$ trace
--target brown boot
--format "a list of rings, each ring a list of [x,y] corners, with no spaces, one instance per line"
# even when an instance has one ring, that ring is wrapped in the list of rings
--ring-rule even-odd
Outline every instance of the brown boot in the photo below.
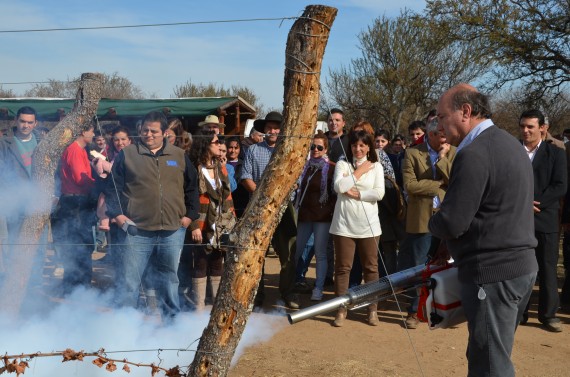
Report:
[[[377,313],[377,305],[376,303],[368,306],[368,324],[371,326],[377,326],[379,325],[379,321]]]
[[[347,314],[347,309],[344,307],[340,307],[337,312],[335,319],[333,323],[333,326],[338,327],[342,327],[346,318]]]

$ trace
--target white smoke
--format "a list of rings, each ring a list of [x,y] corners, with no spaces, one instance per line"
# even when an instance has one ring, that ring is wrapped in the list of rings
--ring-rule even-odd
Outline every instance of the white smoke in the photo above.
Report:
[[[153,364],[169,369],[178,365],[184,373],[193,359],[198,345],[198,340],[209,319],[209,313],[181,313],[172,324],[165,326],[133,309],[109,309],[110,294],[102,295],[93,290],[79,288],[62,303],[56,305],[49,311],[42,311],[31,317],[14,322],[3,316],[0,308],[0,355],[14,355],[40,352],[45,353],[61,351],[69,348],[75,351],[94,352],[102,348],[107,352],[106,356],[113,359],[126,359],[134,363]],[[25,376],[47,377],[84,376],[109,376],[109,372],[92,364],[94,357],[85,357],[84,361],[69,361],[62,364],[62,356],[34,358],[29,363],[30,368],[25,371]],[[253,313],[250,318],[233,360],[234,364],[247,346],[268,340],[274,334],[287,325],[286,316],[280,315]],[[121,370],[123,363],[116,363],[117,369],[113,375],[138,376],[150,376],[150,368],[129,365],[131,373],[127,374]]]

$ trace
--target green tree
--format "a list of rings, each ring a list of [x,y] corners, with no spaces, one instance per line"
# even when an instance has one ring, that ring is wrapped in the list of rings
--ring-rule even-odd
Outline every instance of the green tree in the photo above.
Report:
[[[177,98],[194,97],[227,97],[238,96],[242,98],[255,108],[256,108],[258,114],[264,114],[263,110],[264,106],[260,102],[259,98],[252,89],[246,86],[238,85],[233,85],[229,88],[225,88],[223,84],[219,86],[216,84],[211,82],[207,84],[200,83],[196,84],[190,79],[183,84],[175,87],[173,91],[173,96]]]
[[[489,89],[501,88],[506,84],[521,81],[535,92],[540,94],[550,92],[559,93],[570,80],[570,1],[564,0],[427,0],[427,12],[432,19],[449,30],[449,36],[457,41],[468,41],[477,40],[482,42],[480,48],[473,57],[480,61],[491,61],[497,66],[488,84]]]
[[[4,89],[0,84],[0,98],[12,98],[16,97],[16,95],[12,89]]]
[[[476,48],[476,41],[467,43],[447,39],[448,30],[435,24],[428,19],[405,9],[398,18],[392,19],[384,16],[375,20],[372,25],[358,36],[362,56],[352,60],[349,65],[330,72],[327,87],[331,99],[346,111],[348,124],[360,119],[366,119],[374,125],[388,130],[393,134],[397,133],[411,121],[424,117],[435,105],[440,94],[454,84],[463,81],[468,82],[483,74],[487,66],[480,64],[476,64],[470,59],[471,49]]]
[[[502,90],[493,97],[493,120],[499,127],[503,128],[516,137],[520,137],[519,129],[518,125],[520,116],[523,111],[531,109],[538,109],[542,111],[548,119],[549,123],[549,131],[552,135],[556,136],[561,134],[565,128],[570,128],[570,96],[567,92],[555,94],[551,93],[543,94],[531,91],[522,85],[513,90]]]
[[[102,74],[103,78],[102,98],[119,99],[141,99],[146,96],[140,87],[131,82],[128,78],[121,76],[116,72],[109,74]],[[29,90],[24,94],[29,97],[65,98],[70,98],[74,97],[79,85],[80,79],[69,79],[65,81],[50,79],[45,83],[36,84]]]

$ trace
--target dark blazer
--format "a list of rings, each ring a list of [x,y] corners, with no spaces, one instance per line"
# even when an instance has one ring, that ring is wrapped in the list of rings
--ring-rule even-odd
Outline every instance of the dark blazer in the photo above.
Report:
[[[340,140],[336,140],[331,144],[329,138],[329,144],[328,157],[331,162],[336,163],[342,159],[346,159],[346,151],[349,147],[348,142],[348,135],[345,133],[343,133],[340,138]],[[328,130],[325,134],[328,138],[329,135]]]
[[[541,203],[538,206],[541,212],[535,213],[535,231],[546,233],[555,233],[559,231],[559,217],[560,199],[565,196],[567,188],[567,165],[565,151],[547,142],[542,142],[534,157],[532,164],[534,179],[534,200]]]

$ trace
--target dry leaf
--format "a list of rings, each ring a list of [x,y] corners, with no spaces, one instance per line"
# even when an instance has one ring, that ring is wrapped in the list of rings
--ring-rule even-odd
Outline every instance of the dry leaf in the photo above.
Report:
[[[126,364],[125,363],[122,369],[128,373],[130,373],[130,371],[131,371],[129,366]]]
[[[103,365],[107,363],[107,360],[104,359],[100,357],[99,357],[91,362],[101,368]]]
[[[179,366],[176,366],[172,368],[165,372],[165,375],[168,377],[183,377],[183,376],[180,371]]]
[[[106,366],[106,370],[110,372],[114,372],[117,368],[114,362],[114,361],[110,360]]]
[[[154,365],[155,364],[151,364],[151,376],[154,377],[160,370],[160,368],[159,367]]]
[[[62,354],[63,358],[62,362],[66,362],[71,360],[75,360],[75,354],[76,354],[74,350],[67,348]]]

